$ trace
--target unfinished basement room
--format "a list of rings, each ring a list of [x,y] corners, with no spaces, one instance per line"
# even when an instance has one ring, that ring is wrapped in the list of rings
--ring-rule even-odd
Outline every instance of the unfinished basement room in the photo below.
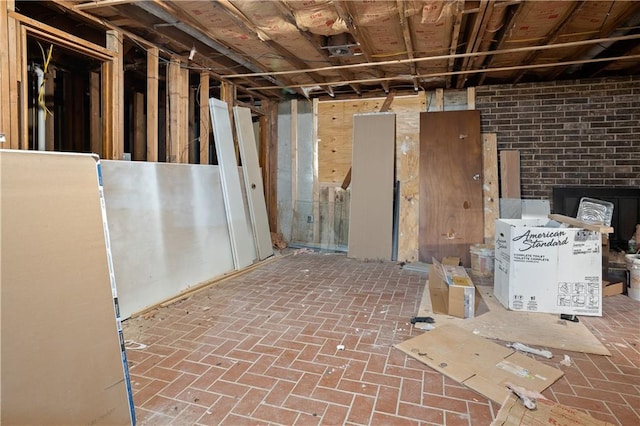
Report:
[[[640,0],[57,0],[45,1],[3,0],[0,4],[0,425],[83,425],[263,425],[640,426]]]

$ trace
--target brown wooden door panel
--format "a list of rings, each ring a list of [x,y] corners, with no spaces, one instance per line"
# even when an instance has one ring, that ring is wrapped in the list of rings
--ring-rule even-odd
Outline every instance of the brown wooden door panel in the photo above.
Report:
[[[420,203],[419,228],[419,261],[431,263],[432,257],[439,259],[446,256],[455,256],[460,257],[464,266],[470,267],[469,245],[483,242],[482,166],[482,146],[480,130],[480,112],[475,110],[465,111],[425,112],[420,115]]]

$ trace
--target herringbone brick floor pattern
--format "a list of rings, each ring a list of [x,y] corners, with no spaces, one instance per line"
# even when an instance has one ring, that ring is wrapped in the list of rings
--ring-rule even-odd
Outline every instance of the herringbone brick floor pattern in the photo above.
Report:
[[[495,416],[500,406],[391,347],[421,332],[412,328],[408,321],[418,310],[426,274],[405,270],[391,262],[362,262],[337,254],[305,253],[290,255],[213,286],[182,301],[124,322],[125,338],[133,342],[127,349],[138,424],[145,425],[453,425],[488,425]],[[620,425],[640,425],[640,303],[620,294],[605,299],[603,318],[580,317],[614,354],[609,357],[566,352],[574,361],[570,367],[559,364],[562,355],[546,362],[565,371],[565,376],[544,393],[548,397],[569,406],[584,410],[596,418]]]

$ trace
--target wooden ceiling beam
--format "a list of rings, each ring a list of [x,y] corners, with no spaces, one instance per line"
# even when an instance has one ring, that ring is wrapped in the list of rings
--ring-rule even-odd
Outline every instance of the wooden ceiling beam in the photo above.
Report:
[[[543,68],[563,66],[590,63],[624,60],[640,60],[640,54],[626,56],[578,60],[567,62],[536,64],[490,68],[479,70],[471,70],[431,73],[422,75],[423,78],[444,77],[450,75],[457,75],[481,73],[487,73],[509,71],[527,69]],[[330,84],[337,86],[355,83],[375,83],[395,81],[406,81],[408,77],[398,76],[389,77],[365,79],[361,79],[350,81],[335,81]],[[248,90],[279,90],[293,87],[297,88],[310,86],[308,84],[301,84],[290,87],[288,86],[275,86],[255,87]]]
[[[449,52],[450,55],[456,55],[458,48],[458,42],[460,34],[463,15],[464,9],[464,2],[460,0],[456,1],[456,6],[457,11],[455,15],[455,19],[453,28],[452,33],[451,42]],[[449,72],[453,71],[454,65],[456,60],[453,56],[449,58],[448,65],[448,70]],[[445,88],[450,88],[451,84],[452,76],[450,75],[446,77],[445,84]]]
[[[524,11],[524,7],[519,3],[512,7],[516,8],[514,12],[513,8],[509,13],[507,20],[507,24],[503,26],[498,37],[499,39],[496,48],[493,50],[501,50],[503,49],[508,37],[509,31],[515,24]],[[483,65],[484,68],[490,68],[491,65],[495,56],[496,55],[490,55],[485,61]],[[483,84],[487,74],[483,72],[477,85],[481,85]]]
[[[559,24],[554,29],[554,30],[547,35],[540,44],[544,45],[555,43],[561,34],[572,21],[574,17],[582,11],[587,3],[587,0],[580,0],[573,5],[571,10]],[[533,64],[540,54],[540,51],[533,51],[528,54],[522,62],[524,64]],[[523,69],[516,77],[514,81],[517,84],[526,75],[527,71]]]
[[[466,40],[466,45],[467,47],[465,53],[472,53],[477,52],[482,44],[482,42],[484,35],[492,14],[494,10],[495,0],[481,0],[479,8],[474,20],[472,30]],[[465,70],[469,69],[472,57],[464,57],[462,63],[461,69]],[[466,79],[458,79],[457,84],[457,88],[462,88],[465,84]]]
[[[612,34],[627,20],[640,10],[640,2],[630,1],[629,4],[623,13],[622,13],[615,19],[601,29],[597,36],[599,38],[607,38]],[[562,60],[570,61],[582,58],[588,53],[591,47],[585,46],[577,50],[572,55]],[[555,80],[568,69],[566,67],[561,67],[547,74],[547,78],[551,80]]]
[[[92,1],[88,1],[84,3],[75,4],[73,7],[74,10],[79,11],[99,8],[119,5],[131,3],[138,0],[94,0]]]
[[[397,10],[398,10],[399,20],[402,31],[405,47],[406,52],[409,59],[414,59],[414,48],[411,36],[409,25],[406,18],[405,13],[405,0],[396,0]],[[410,66],[410,70],[412,75],[417,77],[417,69],[415,63],[411,61]],[[414,86],[417,82],[414,77]]]
[[[225,13],[243,30],[258,39],[280,55],[282,59],[288,62],[296,68],[302,70],[310,70],[310,67],[306,62],[298,58],[298,56],[288,50],[275,41],[271,39],[269,35],[258,29],[256,25],[230,2],[227,0],[218,0],[213,7],[219,7]],[[306,74],[315,74],[315,76],[309,75],[310,79],[311,78],[331,96],[333,93],[332,89],[324,84],[323,78],[312,71],[310,71]]]

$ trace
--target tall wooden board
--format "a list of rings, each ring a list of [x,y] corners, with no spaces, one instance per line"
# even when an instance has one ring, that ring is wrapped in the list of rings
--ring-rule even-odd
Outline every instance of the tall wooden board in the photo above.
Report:
[[[493,133],[482,134],[483,152],[482,158],[483,164],[483,197],[484,219],[484,242],[487,244],[493,244],[495,235],[495,222],[499,216],[499,202],[497,158],[497,135]]]
[[[234,147],[230,119],[226,102],[210,97],[209,102],[215,141],[215,147],[220,168],[222,187],[224,197],[234,262],[236,269],[240,269],[250,265],[255,258],[255,251],[252,234],[249,228],[245,208],[243,203],[241,187]]]
[[[99,184],[96,157],[89,155],[0,150],[1,260],[0,291],[2,295],[0,313],[2,351],[0,417],[0,424],[67,425],[77,424],[118,425],[130,424],[134,421],[126,358],[121,350],[119,328],[114,302],[116,295],[112,273],[108,234]]]
[[[253,124],[251,118],[251,113],[248,108],[240,107],[234,107],[233,109],[240,151],[243,167],[244,180],[254,237],[258,258],[261,260],[273,255],[273,250],[265,201],[263,184],[260,170]]]
[[[483,230],[482,149],[480,130],[480,112],[476,110],[465,111],[431,112],[420,113],[420,178],[419,261],[430,263],[433,257],[440,259],[447,256],[460,257],[464,266],[470,267],[469,244],[483,243]]]
[[[501,194],[501,198],[509,198],[518,199],[521,197],[520,180],[520,153],[516,150],[502,150],[500,153],[500,172]]]
[[[392,239],[395,143],[395,113],[373,113],[371,114],[357,114],[353,116],[353,149],[348,256],[361,259],[370,259],[391,260]]]

